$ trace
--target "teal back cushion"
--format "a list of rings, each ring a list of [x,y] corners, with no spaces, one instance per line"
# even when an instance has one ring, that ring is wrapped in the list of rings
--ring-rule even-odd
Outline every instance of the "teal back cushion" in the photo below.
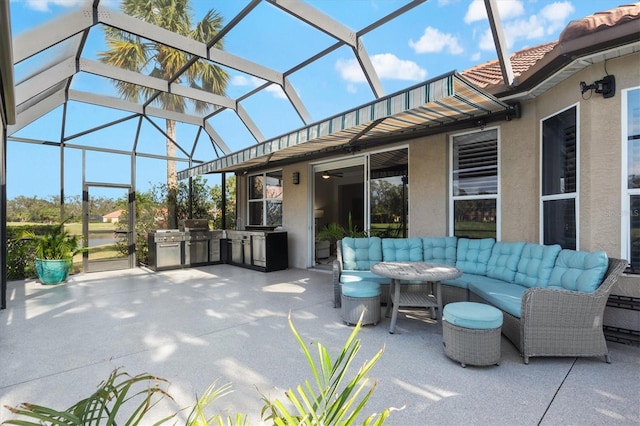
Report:
[[[527,287],[540,287],[544,288],[548,286],[550,276],[556,261],[556,259],[561,250],[561,245],[543,245],[531,243],[527,243],[522,251],[515,276],[514,282]]]
[[[495,242],[494,238],[477,239],[459,238],[457,244],[457,254],[456,267],[465,273],[471,273],[481,275],[486,275],[488,262],[491,255],[492,249]]]
[[[567,290],[586,292],[593,292],[598,288],[603,279],[608,267],[608,257],[604,251],[588,252],[579,251],[564,249],[559,254],[557,258],[549,280],[549,286],[561,287]]]
[[[510,283],[514,281],[519,260],[525,245],[525,242],[496,242],[492,248],[491,255],[488,262],[486,275],[491,278],[499,279]]]
[[[423,258],[425,262],[428,262],[444,264],[455,266],[457,255],[457,237],[426,237],[422,239]]]
[[[358,238],[346,237],[342,239],[342,248],[343,266],[345,270],[369,270],[372,265],[382,261],[382,246],[380,237]]]
[[[384,261],[423,261],[422,250],[422,240],[419,238],[382,238],[382,249]]]

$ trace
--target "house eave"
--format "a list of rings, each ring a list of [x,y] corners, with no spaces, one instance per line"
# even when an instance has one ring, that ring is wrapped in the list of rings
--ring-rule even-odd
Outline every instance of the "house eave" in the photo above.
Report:
[[[560,41],[555,47],[533,66],[516,78],[515,85],[510,87],[502,83],[485,87],[485,91],[502,100],[520,100],[533,99],[577,72],[593,64],[640,51],[640,34],[637,19],[566,41]]]

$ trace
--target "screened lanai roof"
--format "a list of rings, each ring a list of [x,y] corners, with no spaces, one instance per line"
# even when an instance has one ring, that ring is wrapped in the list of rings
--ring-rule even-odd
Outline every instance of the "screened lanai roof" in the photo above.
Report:
[[[453,72],[387,96],[364,43],[365,36],[423,4],[425,0],[394,2],[395,9],[385,11],[376,21],[354,30],[306,2],[285,0],[253,0],[234,3],[240,5],[235,16],[227,16],[221,31],[207,41],[199,41],[173,33],[106,6],[113,4],[94,0],[58,18],[19,34],[12,39],[15,88],[7,100],[15,105],[15,121],[6,128],[9,139],[21,142],[41,143],[74,147],[73,140],[83,135],[128,122],[134,122],[138,133],[144,124],[165,138],[166,134],[157,119],[166,119],[197,128],[194,136],[176,139],[177,159],[192,167],[179,173],[180,179],[201,174],[244,169],[283,159],[389,137],[431,127],[441,128],[447,124],[498,113],[513,114],[513,108],[478,89]],[[312,117],[308,105],[316,100],[302,98],[291,83],[299,73],[307,72],[306,79],[325,58],[342,49],[350,51],[364,75],[374,100],[326,119]],[[315,40],[305,53],[291,52],[278,64],[262,62],[216,47],[218,42],[234,31],[252,23],[251,18],[257,10],[276,16],[284,15],[294,20]],[[116,28],[131,36],[185,52],[189,60],[169,78],[161,78],[100,62],[91,47],[96,39],[104,39],[104,30],[108,27]],[[200,62],[215,64],[235,75],[252,79],[256,85],[242,93],[219,95],[186,85],[183,78],[189,67]],[[296,116],[298,124],[290,126],[281,136],[266,138],[260,128],[260,118],[253,114],[249,105],[265,93],[277,91],[289,104],[289,116]],[[79,131],[65,128],[66,115],[80,105],[91,105],[119,111],[119,115]],[[55,110],[61,110],[61,129],[50,137],[34,140],[20,135],[23,129]],[[495,8],[496,0],[486,0],[488,15],[505,82],[512,79],[499,19],[490,11]],[[112,86],[112,81],[124,81],[146,89],[149,94],[138,102],[127,101],[102,87]],[[229,140],[220,135],[216,124],[222,117],[230,117],[240,123],[248,137]],[[174,111],[165,108],[156,101],[162,93],[170,93],[205,108]],[[87,149],[163,157],[145,152],[137,134],[129,146],[91,146]],[[211,148],[209,157],[197,157],[196,146],[205,144]]]

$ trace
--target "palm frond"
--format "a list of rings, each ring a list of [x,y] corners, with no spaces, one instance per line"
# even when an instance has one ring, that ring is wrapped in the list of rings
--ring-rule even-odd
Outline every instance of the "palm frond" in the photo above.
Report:
[[[351,425],[360,417],[377,384],[369,385],[369,380],[366,376],[384,352],[384,347],[370,360],[361,366],[354,377],[347,381],[348,368],[354,360],[360,348],[360,341],[356,337],[361,327],[361,319],[345,343],[338,357],[332,362],[329,352],[322,344],[318,343],[318,361],[314,360],[307,346],[295,328],[289,314],[289,325],[309,364],[316,384],[316,390],[308,381],[294,389],[289,389],[285,395],[291,407],[287,407],[279,400],[271,401],[263,395],[264,406],[262,412],[263,419],[270,421],[277,425]],[[365,420],[366,424],[383,424],[392,409],[386,409],[382,413],[369,415]]]

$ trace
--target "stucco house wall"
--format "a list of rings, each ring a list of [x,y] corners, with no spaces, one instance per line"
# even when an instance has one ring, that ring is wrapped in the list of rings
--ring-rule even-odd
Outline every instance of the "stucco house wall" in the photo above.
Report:
[[[449,181],[447,173],[448,169],[448,138],[446,133],[412,140],[409,145],[409,236],[414,237],[429,235],[434,236],[448,236],[448,189]]]
[[[310,242],[308,229],[310,225],[309,220],[309,204],[308,202],[311,192],[309,168],[305,162],[299,164],[287,166],[283,168],[283,188],[284,192],[283,203],[283,228],[288,234],[288,243],[289,267],[304,268],[307,266],[308,253]],[[293,184],[292,176],[294,172],[300,172],[300,184]]]

